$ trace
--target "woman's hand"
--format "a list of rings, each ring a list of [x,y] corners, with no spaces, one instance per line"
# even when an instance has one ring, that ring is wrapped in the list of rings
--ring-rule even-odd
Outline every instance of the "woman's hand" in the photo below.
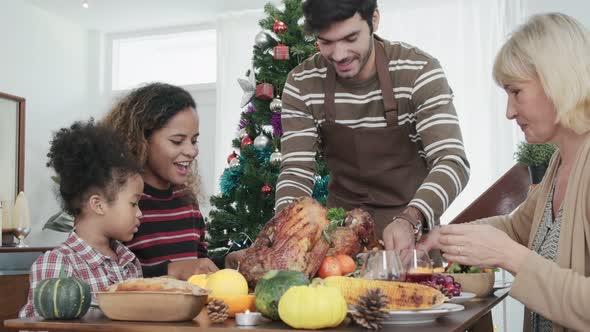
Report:
[[[245,255],[247,249],[244,249],[240,250],[234,251],[225,256],[225,266],[226,268],[237,269],[239,270],[240,263],[243,258]]]
[[[530,250],[514,241],[503,232],[489,225],[447,225],[440,228],[439,242],[444,253],[443,256],[446,260],[461,264],[482,267],[494,267],[498,266],[516,275],[520,266],[524,261]]]
[[[195,274],[205,274],[217,271],[218,269],[216,265],[208,258],[199,258],[197,259],[190,259],[170,262],[168,265],[168,274],[180,280],[186,280]]]
[[[440,232],[441,226],[436,226],[426,234],[424,234],[420,242],[416,244],[416,249],[424,250],[424,251],[428,252],[434,249],[441,249],[440,236]]]

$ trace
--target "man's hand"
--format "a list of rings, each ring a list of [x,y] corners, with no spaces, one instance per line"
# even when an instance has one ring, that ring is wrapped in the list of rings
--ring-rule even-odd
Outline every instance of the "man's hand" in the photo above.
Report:
[[[383,235],[383,239],[386,250],[394,250],[413,249],[415,245],[415,241],[413,228],[412,224],[408,221],[402,218],[397,218],[389,224],[384,230]]]
[[[182,280],[186,280],[190,277],[195,274],[205,274],[217,271],[218,269],[216,265],[208,258],[200,258],[196,259],[192,259],[169,262],[168,267],[168,274],[178,279]]]
[[[243,250],[234,251],[228,254],[225,258],[225,268],[236,269],[238,269],[241,261],[245,255],[247,249],[241,249]]]

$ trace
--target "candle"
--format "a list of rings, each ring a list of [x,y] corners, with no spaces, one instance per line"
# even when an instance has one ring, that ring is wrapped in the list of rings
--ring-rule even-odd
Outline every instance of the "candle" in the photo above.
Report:
[[[235,317],[236,323],[237,325],[250,326],[256,325],[258,324],[261,317],[261,313],[259,312],[250,312],[249,310],[245,310],[247,311],[243,313],[236,313]]]

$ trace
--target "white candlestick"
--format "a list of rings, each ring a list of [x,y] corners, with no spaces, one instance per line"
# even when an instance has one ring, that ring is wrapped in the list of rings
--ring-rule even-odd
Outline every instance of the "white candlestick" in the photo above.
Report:
[[[259,322],[261,318],[261,313],[259,312],[253,312],[247,311],[243,313],[236,313],[235,317],[236,323],[237,325],[250,326],[257,325]]]

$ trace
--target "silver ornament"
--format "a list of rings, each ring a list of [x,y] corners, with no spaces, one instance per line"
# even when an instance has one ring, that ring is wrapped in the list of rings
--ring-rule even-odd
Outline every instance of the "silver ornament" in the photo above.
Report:
[[[261,31],[255,36],[255,40],[254,41],[257,48],[263,49],[271,47],[276,45],[278,40],[278,36],[277,35],[270,31]]]
[[[270,140],[266,135],[262,134],[259,134],[254,140],[253,145],[256,149],[260,150],[265,149],[270,142]]]
[[[240,165],[240,161],[238,157],[237,157],[233,159],[232,159],[229,164],[230,169],[231,168],[235,168],[239,166]]]
[[[239,130],[238,136],[241,141],[243,139],[248,135],[246,130],[247,129],[243,128]]]
[[[269,162],[273,165],[278,166],[281,164],[282,160],[282,153],[277,150],[279,149],[275,149],[275,151],[270,155]]]
[[[277,112],[281,112],[282,110],[282,100],[278,98],[275,98],[271,101],[270,106],[270,110],[276,113]]]

